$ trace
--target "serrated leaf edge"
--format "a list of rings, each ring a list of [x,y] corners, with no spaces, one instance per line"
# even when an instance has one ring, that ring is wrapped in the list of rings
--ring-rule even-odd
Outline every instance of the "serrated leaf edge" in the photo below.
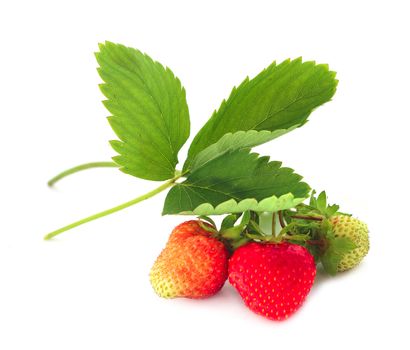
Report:
[[[191,166],[187,171],[192,171],[205,165],[210,161],[228,152],[255,147],[273,140],[294,130],[300,126],[300,124],[296,124],[288,129],[278,129],[273,131],[265,130],[253,130],[239,131],[232,133],[226,133],[216,142],[212,144],[197,154],[193,160]],[[230,140],[237,138],[248,139],[247,143],[242,144],[239,148],[234,145],[231,145]],[[259,139],[255,141],[252,137],[258,135],[259,135]],[[210,158],[209,154],[215,154]]]
[[[268,197],[258,202],[255,198],[248,198],[237,202],[236,200],[232,199],[221,203],[215,207],[209,203],[204,203],[195,208],[193,211],[183,211],[179,213],[174,213],[177,215],[219,215],[233,213],[241,213],[250,210],[258,212],[276,212],[280,210],[290,209],[303,202],[308,197],[302,198],[295,198],[291,192],[278,197],[274,196]]]

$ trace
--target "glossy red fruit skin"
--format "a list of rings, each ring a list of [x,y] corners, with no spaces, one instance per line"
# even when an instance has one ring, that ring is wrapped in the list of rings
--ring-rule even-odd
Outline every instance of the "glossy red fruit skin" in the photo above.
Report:
[[[229,260],[229,281],[237,290],[248,307],[256,313],[272,320],[282,320],[286,319],[299,309],[310,291],[316,275],[316,267],[313,256],[304,247],[286,242],[277,244],[252,242],[237,249]]]

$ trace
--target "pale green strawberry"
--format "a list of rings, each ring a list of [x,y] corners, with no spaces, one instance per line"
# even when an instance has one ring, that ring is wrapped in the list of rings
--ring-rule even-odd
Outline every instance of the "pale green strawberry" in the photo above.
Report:
[[[337,267],[337,271],[339,272],[348,270],[358,265],[369,251],[369,233],[367,225],[363,222],[350,216],[344,215],[338,215],[331,217],[330,221],[332,225],[335,238],[340,237],[345,237],[350,239],[356,246],[356,248],[345,254],[344,254]]]

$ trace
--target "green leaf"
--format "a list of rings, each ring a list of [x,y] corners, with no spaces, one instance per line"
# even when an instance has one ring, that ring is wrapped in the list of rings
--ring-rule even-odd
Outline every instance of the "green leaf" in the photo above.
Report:
[[[198,154],[193,161],[189,170],[194,171],[203,166],[210,161],[226,153],[246,148],[250,148],[264,143],[269,141],[295,129],[298,126],[294,126],[288,129],[281,129],[271,132],[266,130],[258,131],[254,130],[244,131],[240,131],[233,133],[229,133],[224,135],[215,143],[209,146]]]
[[[241,213],[249,210],[257,212],[275,212],[293,207],[302,202],[306,198],[297,198],[291,193],[286,194],[278,197],[274,195],[259,201],[253,198],[249,198],[239,201],[232,199],[223,202],[217,205],[213,205],[210,203],[203,203],[192,209],[181,210],[178,206],[175,206],[170,202],[175,200],[175,197],[181,195],[179,187],[173,187],[177,190],[169,196],[168,202],[164,207],[163,215],[171,214],[192,215],[221,215],[229,213]],[[188,201],[194,198],[187,196],[182,199]]]
[[[301,57],[292,61],[287,60],[278,65],[274,62],[253,79],[246,78],[241,85],[233,89],[228,99],[223,101],[218,111],[214,112],[212,116],[195,137],[190,147],[187,160],[184,165],[184,170],[189,169],[196,155],[206,148],[220,139],[224,134],[250,130],[264,130],[273,131],[303,125],[313,109],[330,100],[336,91],[337,81],[335,77],[336,73],[329,70],[327,65],[320,64],[318,65],[314,62],[302,62]]]
[[[337,272],[337,267],[343,256],[351,251],[357,247],[352,240],[346,237],[339,237],[333,238],[328,240],[328,246],[325,252],[321,258],[321,261],[325,271],[334,276]]]
[[[212,215],[243,212],[247,210],[258,211],[276,211],[290,208],[302,202],[307,196],[310,190],[309,186],[301,181],[302,177],[289,168],[282,168],[280,162],[275,161],[269,162],[269,157],[260,157],[254,153],[249,153],[249,148],[226,153],[209,161],[201,167],[189,173],[185,181],[176,185],[171,189],[166,197],[163,214],[183,214]]]
[[[109,119],[110,125],[120,140],[111,141],[111,145],[119,155],[112,158],[120,165],[123,172],[148,180],[165,180],[173,177],[178,160],[177,156],[178,152],[189,136],[190,123],[185,91],[180,82],[171,71],[138,50],[109,42],[99,45],[100,51],[95,55],[99,64],[98,72],[105,83],[100,85],[101,90],[107,98],[103,103],[112,115]]]

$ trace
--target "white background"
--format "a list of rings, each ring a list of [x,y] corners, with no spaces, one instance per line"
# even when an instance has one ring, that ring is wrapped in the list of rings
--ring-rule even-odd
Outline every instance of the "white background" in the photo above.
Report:
[[[171,349],[262,348],[293,349],[297,347],[342,349],[379,346],[400,349],[408,347],[409,289],[406,283],[409,275],[408,186],[409,65],[408,36],[410,29],[405,1],[279,1],[219,2],[141,1],[84,1],[3,1],[0,6],[0,150],[1,154],[0,191],[0,348],[5,350],[24,349]],[[257,150],[297,170],[316,190],[326,189],[331,201],[368,223],[371,230],[371,251],[359,268],[332,279],[320,274],[304,306],[288,321],[280,323],[267,320],[250,312],[227,282],[221,293],[206,300],[164,300],[154,294],[148,280],[150,267],[164,245],[172,228],[185,218],[160,216],[164,195],[111,216],[70,231],[51,242],[43,242],[42,235],[69,222],[133,198],[159,185],[127,176],[114,169],[97,169],[77,174],[63,181],[53,191],[46,187],[46,181],[61,170],[84,162],[109,159],[114,153],[106,142],[114,137],[106,120],[93,53],[105,39],[138,48],[171,68],[179,77],[186,88],[194,134],[235,85],[247,75],[253,76],[273,61],[297,57],[329,64],[338,74],[339,86],[333,101],[315,111],[306,126]]]

